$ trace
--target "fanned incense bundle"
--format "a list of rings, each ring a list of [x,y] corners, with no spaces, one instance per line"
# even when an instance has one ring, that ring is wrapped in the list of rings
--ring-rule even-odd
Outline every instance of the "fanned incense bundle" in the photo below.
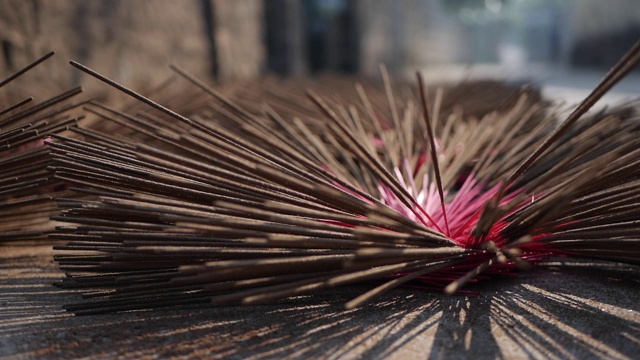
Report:
[[[417,91],[395,92],[383,70],[384,87],[376,92],[356,84],[356,97],[337,84],[328,83],[328,97],[309,91],[306,103],[299,86],[249,86],[225,96],[175,67],[178,73],[212,98],[204,103],[199,95],[175,94],[184,104],[168,103],[185,115],[181,115],[73,61],[72,65],[155,109],[130,114],[93,102],[86,109],[127,129],[126,134],[77,128],[74,138],[53,134],[51,170],[57,179],[71,184],[76,195],[58,199],[62,213],[52,219],[65,223],[52,237],[68,241],[55,258],[67,276],[58,286],[85,289],[83,302],[66,306],[78,315],[197,303],[231,303],[256,304],[356,282],[373,284],[371,290],[345,304],[350,309],[383,292],[409,283],[416,287],[455,293],[466,283],[514,271],[551,256],[585,257],[632,263],[640,263],[640,126],[633,104],[584,116],[596,101],[640,61],[640,44],[636,44],[583,102],[560,123],[562,112],[548,103],[531,100],[525,91],[497,102],[496,111],[479,110],[480,118],[455,105],[447,91],[437,90],[431,99],[419,75]],[[469,94],[480,99],[488,94]]]
[[[81,92],[81,88],[74,88],[32,106],[33,97],[28,97],[18,101],[10,98],[2,88],[55,54],[50,52],[0,82],[0,121],[0,167],[3,171],[0,175],[0,244],[4,242],[43,239],[55,228],[48,218],[58,212],[53,196],[64,193],[64,186],[53,178],[52,174],[46,169],[50,164],[49,149],[41,144],[43,139],[50,134],[60,133],[74,126],[79,119],[66,113],[82,104],[80,103],[69,103],[69,99]]]

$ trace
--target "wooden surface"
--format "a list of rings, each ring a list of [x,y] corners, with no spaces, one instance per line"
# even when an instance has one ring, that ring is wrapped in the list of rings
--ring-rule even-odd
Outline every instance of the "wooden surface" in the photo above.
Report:
[[[170,357],[251,359],[274,358],[427,358],[436,359],[470,357],[477,358],[600,358],[633,359],[640,353],[640,306],[637,300],[640,293],[639,269],[626,266],[612,269],[576,266],[566,270],[537,269],[516,278],[499,278],[471,288],[480,292],[477,296],[448,296],[409,289],[401,289],[385,295],[362,308],[346,312],[341,305],[364,290],[367,286],[339,289],[274,304],[255,307],[183,307],[105,315],[77,317],[64,311],[61,305],[79,300],[79,294],[52,287],[52,282],[64,275],[54,267],[51,246],[10,244],[0,247],[0,359],[56,358],[165,358]]]

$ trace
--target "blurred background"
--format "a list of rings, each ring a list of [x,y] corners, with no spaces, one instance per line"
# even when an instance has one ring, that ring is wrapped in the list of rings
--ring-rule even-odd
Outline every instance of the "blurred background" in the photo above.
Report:
[[[256,78],[268,74],[299,76],[327,72],[377,76],[380,62],[400,77],[421,70],[426,71],[428,79],[436,80],[474,76],[519,79],[532,79],[553,87],[591,88],[611,65],[640,38],[640,0],[288,0],[91,0],[0,0],[0,76],[13,71],[50,50],[58,52],[57,60],[45,65],[46,82],[65,87],[85,82],[84,75],[65,64],[71,58],[127,84],[144,88],[160,82],[170,73],[166,65],[174,63],[199,76],[220,80]],[[637,74],[635,79],[622,84],[622,93],[639,93]]]

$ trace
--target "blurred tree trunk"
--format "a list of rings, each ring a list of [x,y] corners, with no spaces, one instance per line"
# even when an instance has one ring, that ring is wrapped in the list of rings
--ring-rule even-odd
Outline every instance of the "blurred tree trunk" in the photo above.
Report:
[[[298,0],[264,0],[265,23],[266,35],[266,42],[268,57],[268,64],[269,70],[282,75],[304,75],[307,71],[307,62],[308,62],[306,38],[306,21],[302,2]]]
[[[359,68],[360,48],[359,15],[357,11],[360,0],[329,1],[315,0],[304,1],[306,14],[307,26],[305,30],[307,35],[309,66],[312,72],[332,71],[341,72],[357,72]]]
[[[265,53],[263,46],[263,11],[262,0],[236,0],[232,1],[218,0],[212,0],[215,26],[215,41],[219,65],[218,74],[221,79],[238,78],[249,78],[257,76],[263,69]]]

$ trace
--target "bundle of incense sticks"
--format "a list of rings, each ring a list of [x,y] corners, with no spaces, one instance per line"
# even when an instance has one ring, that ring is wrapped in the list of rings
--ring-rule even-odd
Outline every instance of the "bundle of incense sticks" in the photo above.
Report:
[[[46,238],[47,234],[54,230],[54,225],[48,218],[58,212],[53,196],[65,194],[64,185],[55,179],[47,169],[50,163],[49,149],[43,145],[43,140],[50,134],[62,133],[74,126],[79,119],[68,113],[83,103],[71,103],[70,99],[81,92],[81,88],[75,88],[34,104],[34,97],[17,97],[8,95],[17,92],[11,90],[12,82],[55,54],[50,52],[0,82],[0,166],[2,170],[0,177],[0,243],[13,241],[37,240]],[[33,95],[40,95],[41,91],[36,90]]]
[[[611,70],[596,89],[570,113],[541,99],[531,90],[506,91],[496,83],[477,83],[473,86],[436,88],[430,97],[420,75],[416,86],[392,84],[383,68],[383,84],[346,87],[344,81],[325,79],[310,87],[300,82],[247,83],[217,91],[177,67],[173,67],[194,89],[172,94],[173,85],[164,86],[162,101],[151,100],[77,63],[72,65],[133,97],[138,103],[121,110],[95,102],[86,103],[85,110],[103,120],[70,128],[70,135],[48,131],[47,170],[70,190],[55,198],[62,212],[51,219],[64,223],[49,237],[67,241],[55,258],[67,275],[58,286],[84,289],[84,301],[66,307],[78,315],[197,303],[262,303],[337,286],[358,283],[369,283],[372,289],[345,304],[354,308],[379,294],[405,284],[451,294],[464,291],[464,284],[519,270],[550,256],[583,257],[630,263],[640,263],[639,237],[640,155],[639,125],[633,103],[585,116],[596,101],[640,62],[640,42]]]

